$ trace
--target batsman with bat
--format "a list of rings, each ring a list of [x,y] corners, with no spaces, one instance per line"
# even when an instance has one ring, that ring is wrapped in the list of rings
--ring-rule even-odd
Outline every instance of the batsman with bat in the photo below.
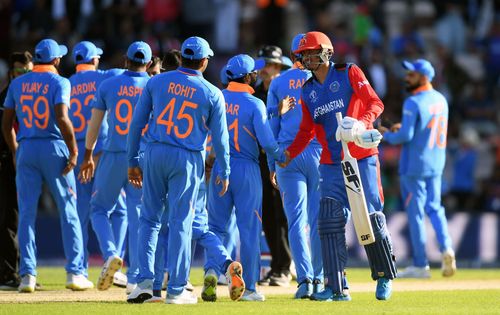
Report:
[[[332,43],[326,35],[320,32],[308,32],[302,39],[294,53],[301,54],[304,67],[312,72],[313,76],[302,85],[301,104],[303,113],[300,128],[293,142],[287,149],[288,161],[301,153],[315,136],[321,144],[323,149],[320,161],[320,186],[321,194],[318,224],[325,276],[328,280],[324,290],[311,295],[311,299],[323,301],[347,301],[351,300],[345,275],[347,256],[345,226],[352,213],[360,242],[365,248],[371,269],[373,279],[377,281],[376,298],[380,300],[389,300],[392,290],[392,281],[397,275],[391,240],[383,212],[383,194],[381,185],[377,147],[382,138],[381,134],[373,128],[373,122],[383,111],[383,104],[359,67],[353,64],[336,64],[330,61],[334,51]],[[336,117],[337,112],[344,117],[338,124]],[[343,151],[341,142],[347,143],[348,150]],[[353,159],[349,159],[348,151],[352,154]]]

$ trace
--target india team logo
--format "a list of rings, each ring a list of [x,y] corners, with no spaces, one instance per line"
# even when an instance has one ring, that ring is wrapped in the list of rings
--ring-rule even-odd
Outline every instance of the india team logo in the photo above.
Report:
[[[340,85],[338,81],[336,81],[332,82],[329,86],[329,89],[334,93],[338,91],[340,87]]]
[[[309,93],[309,97],[313,103],[317,101],[317,94],[315,90],[312,90],[310,94]]]

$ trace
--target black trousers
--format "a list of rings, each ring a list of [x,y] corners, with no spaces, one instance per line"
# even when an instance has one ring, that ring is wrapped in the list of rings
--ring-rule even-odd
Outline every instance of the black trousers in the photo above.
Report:
[[[287,220],[284,212],[280,194],[272,185],[269,179],[269,171],[268,169],[266,155],[261,153],[259,157],[259,162],[261,171],[263,192],[262,213],[262,225],[272,258],[271,263],[271,272],[280,273],[289,272],[291,261],[291,253],[289,245]]]
[[[18,268],[19,254],[17,238],[18,217],[17,194],[15,180],[15,170],[10,152],[0,153],[0,282],[17,279],[18,275]]]

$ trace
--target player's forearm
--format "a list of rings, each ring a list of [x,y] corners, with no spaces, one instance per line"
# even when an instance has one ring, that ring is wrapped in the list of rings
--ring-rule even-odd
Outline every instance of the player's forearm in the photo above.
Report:
[[[100,109],[93,108],[91,118],[88,125],[85,142],[85,148],[92,151],[94,150],[97,140],[102,121],[104,117],[105,113],[103,110],[98,110]]]
[[[70,153],[70,155],[76,155],[78,154],[78,150],[75,137],[72,123],[68,117],[66,116],[67,117],[62,117],[57,119],[60,130],[63,138],[67,146]]]
[[[384,133],[384,140],[389,143],[394,145],[401,144],[408,142],[413,138],[414,130],[413,128],[409,128],[408,126],[402,125],[398,132],[388,132]]]
[[[127,142],[127,155],[128,159],[129,167],[135,167],[139,166],[139,154],[140,142],[142,130],[145,126],[140,126],[132,121],[129,132]]]

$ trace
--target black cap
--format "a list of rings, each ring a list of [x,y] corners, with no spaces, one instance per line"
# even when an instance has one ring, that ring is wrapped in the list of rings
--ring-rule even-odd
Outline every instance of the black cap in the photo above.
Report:
[[[282,50],[280,47],[271,45],[266,45],[259,50],[258,55],[259,58],[263,58],[266,62],[266,63],[270,63],[283,64],[282,59]]]

